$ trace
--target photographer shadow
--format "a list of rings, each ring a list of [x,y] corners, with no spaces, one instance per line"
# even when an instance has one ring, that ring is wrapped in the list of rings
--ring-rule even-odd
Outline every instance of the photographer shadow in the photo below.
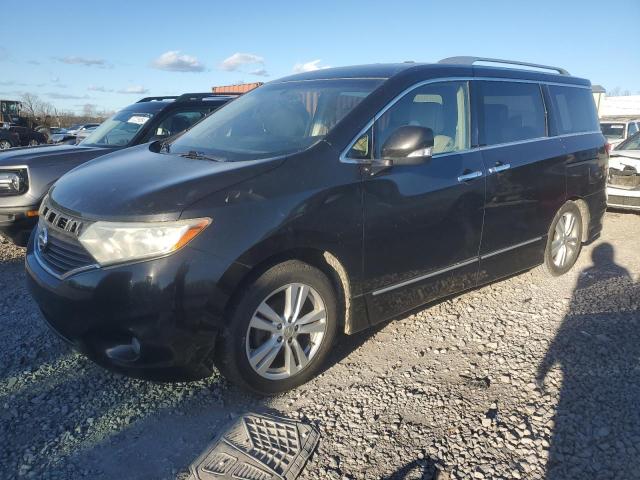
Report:
[[[634,283],[628,271],[615,263],[613,246],[607,242],[594,248],[592,255],[593,265],[581,273],[570,304],[569,310],[538,368],[537,380],[540,387],[560,385],[560,393],[552,429],[546,476],[547,480],[635,478],[640,478],[640,312],[640,284]],[[552,368],[557,365],[561,369],[561,380]]]

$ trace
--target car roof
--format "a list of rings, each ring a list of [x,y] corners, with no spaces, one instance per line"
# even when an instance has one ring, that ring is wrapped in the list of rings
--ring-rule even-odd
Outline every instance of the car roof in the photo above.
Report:
[[[166,108],[200,105],[201,106],[213,105],[212,106],[223,104],[229,101],[231,97],[225,96],[220,96],[219,98],[213,97],[208,97],[204,99],[182,101],[178,102],[169,99],[165,100],[141,101],[135,103],[123,108],[119,111],[132,111],[140,113],[156,113]]]
[[[564,74],[549,73],[536,70],[528,70],[520,68],[512,68],[458,64],[454,63],[422,63],[406,62],[404,63],[376,64],[321,69],[288,76],[270,83],[278,83],[282,82],[333,79],[366,78],[389,79],[404,73],[419,74],[426,76],[431,74],[435,77],[442,76],[445,71],[447,76],[457,75],[468,77],[471,70],[472,76],[511,79],[518,79],[585,86],[591,86],[590,82],[585,79]]]

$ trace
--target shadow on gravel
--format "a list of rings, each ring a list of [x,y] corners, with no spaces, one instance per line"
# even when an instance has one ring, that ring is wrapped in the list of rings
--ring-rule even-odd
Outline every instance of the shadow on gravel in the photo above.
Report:
[[[415,460],[405,465],[388,476],[384,477],[384,480],[407,480],[411,479],[430,480],[439,480],[441,477],[440,472],[436,467],[434,462],[428,458],[419,460]]]
[[[596,247],[592,252],[593,266],[581,272],[568,312],[538,369],[537,380],[541,389],[555,364],[560,367],[562,374],[560,394],[551,437],[546,479],[551,480],[584,479],[640,478],[640,284],[634,283],[628,271],[615,263],[613,245],[605,243]]]

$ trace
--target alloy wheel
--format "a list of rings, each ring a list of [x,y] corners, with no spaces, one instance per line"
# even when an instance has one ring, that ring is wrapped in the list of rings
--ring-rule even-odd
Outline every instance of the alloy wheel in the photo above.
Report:
[[[559,268],[562,268],[573,260],[578,251],[579,241],[579,224],[574,213],[570,212],[565,212],[560,218],[555,226],[554,237],[551,246],[551,255],[554,265]]]
[[[29,142],[29,146],[38,146],[39,144],[40,143],[36,140],[34,139],[30,141]]]
[[[12,147],[9,141],[5,140],[0,140],[0,150],[6,150]]]
[[[299,373],[311,362],[318,352],[327,332],[327,314],[324,302],[316,290],[308,285],[300,283],[290,283],[276,290],[267,296],[261,303],[250,320],[246,337],[246,356],[253,370],[261,376],[270,380],[279,380],[289,378]]]

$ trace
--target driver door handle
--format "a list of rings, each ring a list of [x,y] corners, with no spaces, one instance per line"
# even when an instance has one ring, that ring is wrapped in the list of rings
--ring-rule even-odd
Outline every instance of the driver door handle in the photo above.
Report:
[[[499,161],[495,166],[488,169],[488,173],[491,174],[501,172],[506,170],[510,168],[511,167],[509,163],[503,164]]]
[[[466,170],[462,175],[458,176],[458,181],[461,182],[466,182],[479,177],[483,175],[481,171],[475,171],[469,172],[471,171]]]

